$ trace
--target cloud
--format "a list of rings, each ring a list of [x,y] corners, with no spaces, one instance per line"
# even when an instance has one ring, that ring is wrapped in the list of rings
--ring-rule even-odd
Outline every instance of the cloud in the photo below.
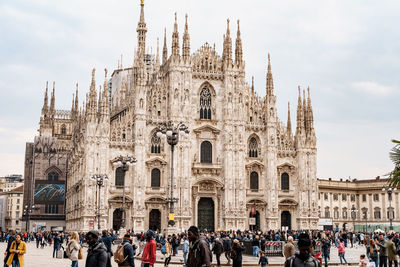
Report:
[[[381,96],[383,97],[391,95],[395,92],[395,88],[390,86],[387,86],[373,82],[363,81],[365,82],[352,82],[351,87],[355,90],[359,92],[366,93],[370,95],[377,96]]]

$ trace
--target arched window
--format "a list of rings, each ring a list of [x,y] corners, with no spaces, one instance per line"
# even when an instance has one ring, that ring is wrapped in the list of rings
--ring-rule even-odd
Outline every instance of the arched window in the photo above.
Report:
[[[281,176],[281,190],[289,190],[289,175],[287,173],[283,173]]]
[[[159,169],[158,168],[154,168],[153,170],[152,168],[151,175],[151,187],[160,187],[160,174],[161,174]]]
[[[250,175],[250,189],[253,190],[258,190],[259,188],[259,180],[258,173],[256,172],[252,172]]]
[[[61,129],[61,133],[62,135],[66,135],[66,128],[65,124],[62,124]]]
[[[201,90],[200,95],[200,119],[210,119],[211,121],[211,94],[209,88],[205,87]]]
[[[257,158],[258,156],[258,143],[256,139],[257,138],[252,137],[250,140],[249,145],[249,157],[252,157]]]
[[[201,144],[201,163],[212,163],[212,144],[208,141],[203,141]]]
[[[156,132],[155,132],[152,137],[151,140],[151,153],[153,153],[157,154],[161,153],[161,140],[158,136],[157,138]]]
[[[58,181],[59,175],[57,172],[51,172],[49,173],[48,174],[48,180],[51,181]]]
[[[122,167],[118,167],[115,172],[115,186],[124,186],[125,174],[125,173]]]

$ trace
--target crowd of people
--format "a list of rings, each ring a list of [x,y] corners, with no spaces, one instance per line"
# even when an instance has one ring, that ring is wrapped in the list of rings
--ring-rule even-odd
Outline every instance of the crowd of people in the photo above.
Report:
[[[399,235],[392,233],[354,233],[342,231],[269,231],[264,233],[255,231],[236,231],[200,232],[196,226],[192,226],[183,233],[170,235],[162,234],[149,230],[145,232],[135,233],[128,231],[120,241],[115,232],[103,230],[101,234],[94,230],[84,233],[73,232],[69,233],[52,232],[18,233],[11,231],[7,233],[0,233],[0,242],[8,242],[4,260],[4,266],[23,267],[27,242],[36,242],[36,248],[41,249],[47,246],[52,246],[52,257],[70,258],[72,267],[78,267],[78,260],[83,259],[82,247],[87,246],[86,267],[111,267],[111,261],[115,262],[122,267],[135,266],[135,259],[141,259],[144,267],[150,267],[154,265],[157,257],[156,250],[160,250],[165,267],[169,266],[172,256],[177,256],[180,250],[182,254],[182,265],[187,266],[210,266],[215,255],[217,267],[221,266],[221,258],[223,254],[228,263],[235,267],[242,266],[243,253],[250,254],[257,259],[258,264],[263,267],[269,264],[265,246],[272,241],[281,246],[283,255],[285,259],[285,266],[289,267],[304,266],[321,266],[323,262],[325,267],[329,265],[331,248],[335,246],[337,248],[340,264],[348,264],[346,257],[346,248],[357,246],[364,246],[366,252],[361,254],[359,263],[361,267],[398,267],[398,256],[400,256],[400,246]],[[120,243],[114,251],[113,244]]]

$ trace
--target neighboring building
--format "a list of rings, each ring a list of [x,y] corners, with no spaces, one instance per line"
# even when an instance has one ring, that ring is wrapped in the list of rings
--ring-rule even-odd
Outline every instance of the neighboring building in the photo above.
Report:
[[[24,230],[22,226],[23,201],[23,186],[18,187],[9,191],[1,193],[2,194],[1,201],[3,205],[5,199],[6,207],[6,211],[4,219],[5,223],[5,230],[10,230],[10,229],[19,231]],[[4,200],[3,196],[6,196]]]
[[[67,230],[88,230],[97,225],[97,209],[96,184],[88,178],[96,174],[107,174],[110,178],[102,189],[101,206],[101,228],[119,229],[122,215],[123,184],[126,184],[126,227],[139,231],[150,228],[163,230],[167,228],[171,154],[169,145],[156,136],[157,126],[161,123],[169,121],[176,123],[183,122],[191,129],[188,139],[182,138],[175,149],[175,196],[179,200],[175,205],[175,220],[178,230],[196,224],[202,229],[278,229],[282,227],[307,229],[316,228],[318,223],[316,161],[316,138],[313,125],[313,114],[310,96],[299,90],[297,109],[297,127],[293,135],[289,113],[286,125],[277,117],[275,92],[269,56],[266,77],[265,97],[260,97],[256,92],[253,84],[246,83],[239,24],[233,53],[229,22],[223,44],[222,58],[213,47],[206,43],[192,54],[187,20],[184,28],[183,41],[179,39],[178,27],[176,19],[172,36],[172,53],[168,54],[165,35],[161,61],[159,53],[155,55],[146,54],[146,24],[144,18],[144,6],[142,2],[137,32],[138,40],[133,67],[115,69],[110,80],[105,79],[103,90],[97,91],[94,69],[92,73],[92,82],[84,106],[80,108],[76,96],[71,111],[71,123],[66,132],[72,134],[72,149],[70,153],[66,212]],[[128,170],[125,177],[122,170],[113,168],[112,160],[120,155],[136,156],[137,164]]]
[[[45,99],[40,120],[39,136],[36,136],[33,143],[26,143],[25,158],[25,171],[24,214],[23,219],[27,222],[29,230],[36,230],[39,228],[43,230],[61,230],[65,228],[65,187],[67,176],[67,164],[68,154],[71,150],[71,115],[69,111],[55,110],[55,86],[53,82],[53,91],[51,97],[50,108],[48,105],[48,87],[46,87]]]
[[[318,208],[320,218],[331,218],[333,222],[333,229],[343,229],[361,231],[372,231],[376,229],[389,230],[390,206],[392,207],[392,211],[393,225],[395,230],[400,231],[400,212],[399,191],[393,191],[392,196],[392,202],[389,201],[387,190],[382,191],[382,188],[387,185],[388,180],[377,177],[376,179],[360,180],[342,180],[338,181],[330,179],[328,180],[318,180],[319,195],[318,194],[319,202]]]
[[[9,175],[4,177],[0,177],[0,192],[6,192],[16,188],[24,185],[24,183],[22,175],[12,174],[14,175]]]

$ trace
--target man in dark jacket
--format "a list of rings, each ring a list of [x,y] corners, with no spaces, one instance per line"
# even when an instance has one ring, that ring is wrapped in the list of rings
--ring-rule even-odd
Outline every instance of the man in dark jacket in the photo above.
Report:
[[[224,239],[223,243],[223,247],[226,259],[227,259],[228,263],[229,265],[230,263],[230,259],[229,254],[231,250],[232,246],[232,242],[229,236],[228,236]]]
[[[6,250],[4,254],[5,255],[4,262],[4,267],[8,267],[8,265],[6,265],[6,261],[7,262],[10,255],[10,248],[12,244],[13,241],[15,241],[15,232],[16,231],[12,230],[9,232],[9,236]]]
[[[103,230],[102,233],[101,241],[103,242],[107,249],[107,253],[109,254],[109,257],[112,257],[113,253],[112,250],[112,246],[113,238],[108,234],[106,230]]]
[[[125,234],[122,242],[121,245],[124,246],[124,255],[125,261],[120,264],[118,264],[118,266],[123,267],[134,267],[135,265],[134,263],[135,247],[132,246],[131,242],[132,242],[131,238],[129,234]]]
[[[89,246],[85,266],[88,267],[110,267],[111,263],[107,253],[107,249],[103,243],[99,240],[99,234],[97,231],[91,230],[86,235],[86,239]]]
[[[53,258],[55,257],[55,253],[60,249],[61,242],[62,244],[61,235],[58,233],[57,232],[53,239],[53,245],[54,243],[53,250]]]
[[[221,241],[220,242],[219,238],[215,238],[214,247],[213,246],[213,251],[216,256],[217,262],[217,266],[220,267],[221,265],[220,261],[220,257],[223,251],[223,245]]]
[[[189,241],[193,244],[189,251],[188,257],[187,264],[188,267],[211,267],[211,259],[212,255],[204,236],[199,236],[199,232],[197,227],[195,226],[191,226],[188,230],[188,237]]]

